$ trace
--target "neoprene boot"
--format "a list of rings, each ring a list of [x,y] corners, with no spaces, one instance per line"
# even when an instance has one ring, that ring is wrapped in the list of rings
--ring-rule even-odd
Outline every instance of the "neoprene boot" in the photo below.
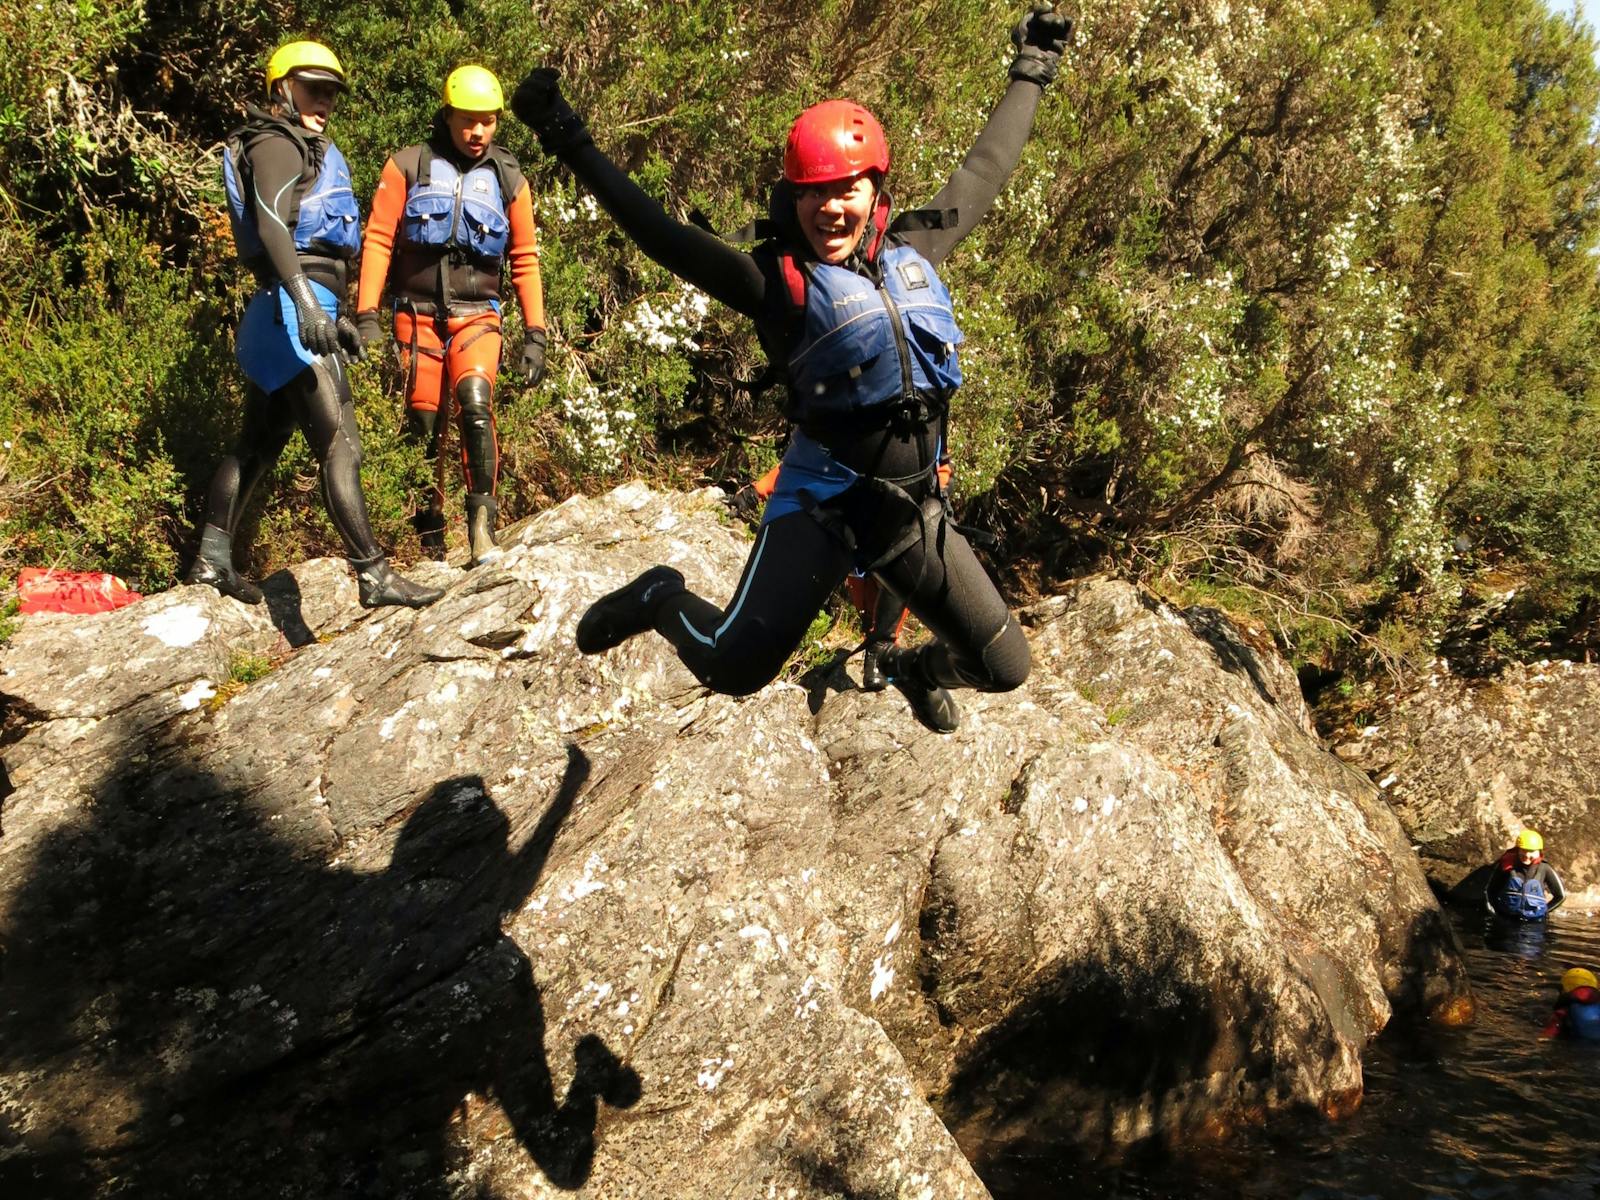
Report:
[[[656,566],[642,573],[628,584],[605,595],[591,605],[580,620],[576,632],[576,643],[581,653],[594,654],[607,650],[638,634],[652,628],[657,610],[664,600],[686,590],[682,573],[668,566]]]
[[[909,649],[891,645],[879,657],[879,664],[887,677],[906,697],[918,719],[927,727],[937,732],[948,733],[958,728],[961,716],[959,707],[946,687],[928,682],[920,664],[920,649]]]
[[[443,511],[430,505],[416,510],[411,522],[419,537],[424,557],[434,561],[442,561],[446,560],[445,525]]]
[[[893,642],[877,639],[870,639],[864,645],[861,674],[862,678],[861,686],[864,691],[873,692],[883,691],[889,683],[881,664],[882,656],[893,647]]]
[[[196,556],[184,577],[185,583],[209,585],[224,595],[251,605],[259,605],[265,600],[261,589],[236,571],[231,562],[231,536],[225,531],[208,523],[203,528]]]
[[[496,534],[498,507],[495,497],[491,494],[467,493],[466,506],[471,562],[474,566],[500,557],[503,553],[498,544]]]
[[[351,560],[351,565],[356,571],[360,593],[360,604],[366,608],[393,606],[421,608],[432,604],[444,595],[444,589],[420,585],[394,572],[382,555],[368,560]]]

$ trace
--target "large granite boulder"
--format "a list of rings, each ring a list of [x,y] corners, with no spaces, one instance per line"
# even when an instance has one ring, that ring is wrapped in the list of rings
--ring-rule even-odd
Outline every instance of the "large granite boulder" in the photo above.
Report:
[[[361,613],[339,564],[313,563],[273,582],[270,611],[187,587],[102,617],[29,620],[0,656],[5,714],[0,816],[0,1195],[256,1196],[983,1197],[982,1163],[1018,1139],[1092,1152],[1308,1107],[1338,1114],[1360,1099],[1360,1051],[1397,1009],[1458,1020],[1471,1006],[1453,942],[1398,825],[1370,781],[1319,748],[1288,670],[1213,612],[1176,612],[1126,584],[1093,580],[1025,612],[1036,665],[1027,687],[1006,696],[962,696],[967,719],[951,737],[918,726],[898,693],[864,694],[836,664],[740,701],[705,693],[652,634],[595,659],[576,654],[571,631],[585,604],[652,561],[671,561],[709,595],[727,595],[748,543],[709,493],[669,498],[636,485],[564,504],[513,530],[503,559],[470,572],[434,567],[449,594],[430,610]]]
[[[1564,662],[1508,666],[1492,677],[1461,678],[1440,664],[1421,682],[1393,698],[1363,735],[1341,746],[1341,752],[1375,777],[1416,846],[1424,869],[1439,888],[1471,900],[1482,896],[1482,868],[1509,846],[1523,827],[1537,828],[1546,841],[1546,859],[1559,871],[1573,907],[1600,905],[1600,723],[1600,666]]]

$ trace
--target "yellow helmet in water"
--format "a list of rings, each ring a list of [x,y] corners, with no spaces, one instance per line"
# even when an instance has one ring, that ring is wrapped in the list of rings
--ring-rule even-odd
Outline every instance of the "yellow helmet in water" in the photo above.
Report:
[[[1530,829],[1524,829],[1518,835],[1516,841],[1516,849],[1534,852],[1542,851],[1543,845],[1543,839],[1539,833]]]
[[[452,71],[445,81],[443,92],[443,104],[455,109],[468,112],[499,112],[504,106],[503,90],[496,77],[485,68],[475,65],[464,65]]]
[[[1584,968],[1572,968],[1565,972],[1561,979],[1561,988],[1563,993],[1570,993],[1580,987],[1587,987],[1600,989],[1600,982],[1592,971]]]
[[[269,60],[266,71],[267,95],[272,96],[278,81],[291,75],[311,81],[333,82],[342,89],[349,90],[344,70],[336,55],[326,46],[318,42],[302,40],[288,43],[278,49]]]

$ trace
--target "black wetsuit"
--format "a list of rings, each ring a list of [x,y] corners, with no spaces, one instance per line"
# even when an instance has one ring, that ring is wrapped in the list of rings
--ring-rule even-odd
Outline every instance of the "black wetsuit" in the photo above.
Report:
[[[909,548],[872,571],[887,590],[899,596],[938,639],[917,654],[917,666],[929,684],[1004,692],[1022,684],[1030,667],[1026,639],[970,547],[942,510],[933,475],[941,429],[938,416],[906,419],[903,409],[823,423],[805,422],[802,427],[840,463],[867,477],[920,480],[906,488],[922,506],[923,519],[903,501],[861,483],[818,508],[824,511],[783,515],[763,525],[727,611],[687,591],[670,598],[656,612],[655,626],[699,680],[717,691],[741,696],[757,690],[775,677],[830,594],[856,563],[871,562],[905,535],[909,525],[920,524],[921,532]],[[743,253],[702,229],[675,220],[589,141],[561,150],[560,156],[648,257],[757,323],[766,346],[783,347],[794,338],[793,317],[774,251]],[[1031,128],[1043,88],[1028,80],[1014,80],[962,164],[927,207],[957,213],[948,227],[913,230],[897,236],[936,267],[988,211],[1015,166]],[[845,265],[867,274],[872,268],[853,259]]]
[[[321,483],[327,510],[353,564],[369,563],[383,555],[372,533],[360,481],[361,449],[351,394],[343,367],[337,356],[323,356],[270,394],[247,380],[244,418],[235,449],[218,467],[208,490],[205,522],[232,537],[255,486],[276,461],[297,427],[302,430],[321,468]],[[253,113],[251,132],[278,129],[282,136],[252,136],[247,150],[255,203],[255,224],[266,251],[265,259],[247,263],[264,286],[303,273],[344,301],[349,265],[341,259],[297,251],[291,234],[298,181],[307,163],[286,121]],[[321,136],[305,133],[314,160]]]

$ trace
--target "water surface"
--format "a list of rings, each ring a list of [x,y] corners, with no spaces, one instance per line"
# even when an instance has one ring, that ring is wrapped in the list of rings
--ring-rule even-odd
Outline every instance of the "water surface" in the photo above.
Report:
[[[1600,1196],[1600,1043],[1539,1039],[1565,969],[1578,964],[1600,971],[1600,914],[1562,910],[1544,925],[1512,925],[1468,911],[1453,915],[1478,1004],[1477,1023],[1462,1030],[1391,1028],[1364,1056],[1366,1099],[1356,1115],[1336,1124],[1316,1118],[1279,1118],[1270,1130],[1250,1132],[1221,1147],[1206,1147],[1113,1169],[1089,1167],[1049,1155],[1017,1156],[984,1172],[996,1200],[1096,1197],[1136,1200],[1218,1200],[1232,1196],[1279,1200],[1592,1200]]]

